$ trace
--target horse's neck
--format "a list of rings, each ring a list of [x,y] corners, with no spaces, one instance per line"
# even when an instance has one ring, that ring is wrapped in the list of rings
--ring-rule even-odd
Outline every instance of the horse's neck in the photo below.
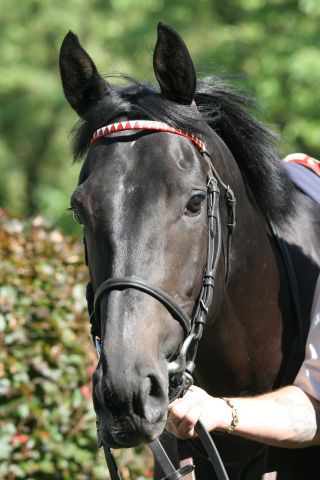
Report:
[[[294,311],[286,266],[275,239],[269,230],[267,224],[250,205],[241,205],[237,221],[237,228],[232,248],[232,264],[230,280],[224,296],[222,307],[217,319],[206,331],[201,344],[198,359],[198,381],[215,394],[236,394],[257,393],[270,390],[282,380],[286,365],[286,361],[291,352],[294,327],[293,323]],[[320,213],[319,206],[303,195],[298,194],[296,211],[279,228],[280,237],[290,245],[294,245],[299,252],[317,268],[320,264]]]
[[[271,390],[279,374],[283,358],[283,329],[290,329],[290,323],[283,325],[282,308],[279,304],[279,292],[281,287],[281,298],[289,305],[290,292],[283,280],[285,273],[275,245],[267,230],[266,223],[250,204],[245,207],[241,205],[237,221],[237,230],[233,240],[231,272],[230,279],[219,315],[215,322],[207,329],[201,344],[198,359],[198,377],[200,382],[214,394],[231,394],[236,395]],[[292,313],[288,305],[288,316]],[[209,363],[207,359],[209,354],[211,358]]]

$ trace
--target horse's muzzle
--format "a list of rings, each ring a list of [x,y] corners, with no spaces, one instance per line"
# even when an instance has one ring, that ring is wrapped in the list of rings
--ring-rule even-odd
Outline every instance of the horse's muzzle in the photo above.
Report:
[[[129,381],[120,376],[111,379],[108,373],[103,376],[101,364],[95,372],[93,380],[94,384],[93,394],[94,405],[98,420],[100,440],[113,448],[130,447],[152,441],[160,435],[164,429],[167,416],[168,394],[168,381],[154,371],[142,372],[138,375],[129,375],[133,379]]]
[[[166,420],[152,424],[143,420],[141,421],[138,430],[132,423],[130,418],[123,417],[117,420],[116,422],[112,421],[113,426],[109,426],[108,419],[105,423],[102,418],[98,416],[99,428],[99,439],[101,444],[107,445],[111,448],[128,448],[135,447],[143,443],[150,443],[161,435],[165,427]]]

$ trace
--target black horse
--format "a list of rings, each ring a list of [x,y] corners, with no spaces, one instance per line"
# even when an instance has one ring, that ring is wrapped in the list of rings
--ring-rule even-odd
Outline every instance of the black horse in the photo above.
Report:
[[[183,314],[192,315],[202,286],[208,246],[207,177],[212,172],[224,181],[219,186],[230,185],[237,200],[237,224],[229,250],[230,212],[222,189],[218,206],[221,255],[217,257],[212,302],[208,312],[208,322],[199,346],[195,376],[197,384],[216,396],[252,395],[270,391],[293,380],[303,358],[303,346],[308,325],[297,325],[293,298],[282,248],[289,245],[308,269],[303,277],[295,279],[303,298],[302,317],[308,319],[310,311],[310,292],[320,264],[320,217],[317,205],[294,187],[278,159],[272,134],[248,112],[255,103],[214,77],[197,80],[191,58],[183,41],[170,27],[159,23],[154,58],[154,71],[160,88],[132,81],[126,86],[114,87],[99,74],[93,61],[81,46],[76,35],[70,32],[63,41],[60,58],[61,76],[66,98],[83,120],[74,135],[74,158],[88,152],[71,203],[75,218],[83,225],[91,283],[94,293],[109,279],[140,279],[168,294]],[[99,422],[101,441],[115,448],[133,446],[153,440],[162,433],[166,424],[169,386],[168,369],[184,339],[185,327],[160,299],[127,284],[100,291],[95,314],[94,333],[102,353],[94,376],[94,404]],[[231,479],[261,479],[264,472],[278,470],[278,479],[294,479],[320,478],[320,462],[313,462],[314,448],[295,451],[270,449],[260,444],[227,435],[219,435],[216,440]],[[209,465],[195,444],[193,454],[198,479],[215,478]],[[178,450],[172,448],[172,457],[177,462]]]

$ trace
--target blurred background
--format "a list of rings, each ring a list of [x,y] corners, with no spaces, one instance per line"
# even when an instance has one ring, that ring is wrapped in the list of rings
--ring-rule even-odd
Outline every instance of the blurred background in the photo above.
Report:
[[[61,41],[70,29],[78,34],[83,45],[93,58],[101,73],[126,73],[140,80],[153,80],[152,56],[156,38],[156,24],[161,20],[173,26],[184,39],[190,51],[199,75],[232,75],[236,86],[246,89],[262,105],[258,116],[283,138],[278,146],[282,156],[295,152],[303,152],[320,159],[320,88],[320,0],[26,0],[0,0],[0,52],[1,64],[0,87],[0,206],[2,210],[0,236],[2,263],[0,278],[0,430],[0,479],[106,479],[103,457],[98,457],[95,441],[94,417],[91,406],[90,377],[96,358],[90,343],[84,300],[87,273],[83,265],[81,242],[65,234],[82,233],[66,210],[79,172],[80,164],[72,165],[69,132],[78,119],[64,99],[59,77],[58,58]],[[145,450],[121,453],[121,473],[124,479],[146,479],[152,476],[150,459]]]
[[[79,165],[72,166],[68,134],[77,117],[65,101],[60,83],[58,64],[59,49],[64,36],[70,29],[78,34],[83,45],[90,53],[102,73],[123,72],[139,79],[154,81],[152,67],[152,55],[156,37],[156,26],[159,20],[169,23],[181,34],[189,48],[199,75],[240,75],[235,84],[248,90],[261,104],[260,117],[282,135],[281,154],[304,152],[315,157],[320,157],[319,133],[320,129],[319,103],[320,99],[320,4],[319,0],[70,0],[25,0],[17,2],[1,0],[0,35],[1,70],[0,81],[0,170],[0,206],[25,216],[41,213],[68,232],[76,227],[66,212],[70,195],[77,179]]]

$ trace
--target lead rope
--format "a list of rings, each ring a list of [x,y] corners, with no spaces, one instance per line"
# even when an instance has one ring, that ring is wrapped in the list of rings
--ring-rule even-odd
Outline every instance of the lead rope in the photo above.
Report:
[[[196,425],[195,429],[202,444],[208,456],[208,460],[209,460],[219,480],[229,480],[227,473],[219,453],[213,440],[210,434],[202,422],[199,420]]]
[[[161,480],[178,480],[190,474],[194,469],[194,465],[190,464],[181,467],[176,469],[169,458],[161,443],[159,438],[148,444],[155,458],[159,464],[162,470],[165,475]]]

